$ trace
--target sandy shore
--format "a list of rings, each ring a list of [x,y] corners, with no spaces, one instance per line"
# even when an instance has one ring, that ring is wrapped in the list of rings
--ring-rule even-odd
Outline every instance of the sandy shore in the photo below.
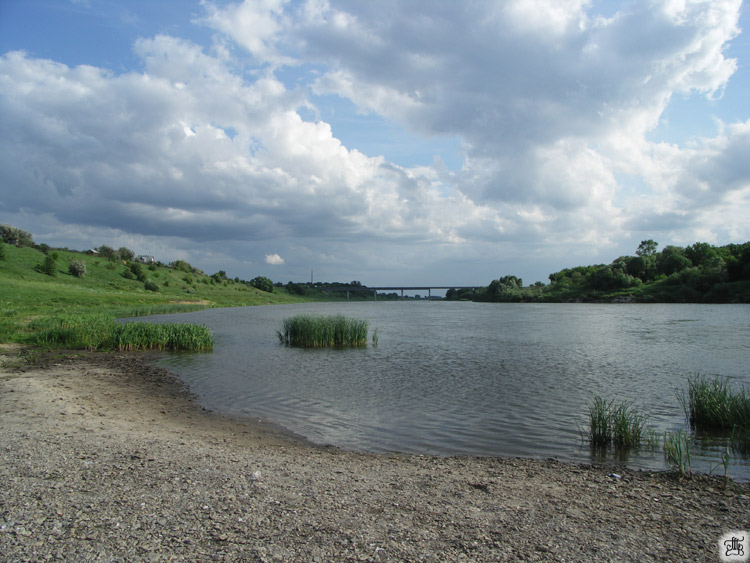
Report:
[[[140,355],[57,354],[26,363],[16,347],[0,347],[0,561],[497,561],[717,561],[719,537],[731,530],[750,530],[750,487],[703,476],[680,480],[669,474],[624,471],[618,480],[608,469],[520,459],[441,458],[405,455],[368,455],[312,446],[254,420],[228,418],[202,410],[175,376],[151,365]]]

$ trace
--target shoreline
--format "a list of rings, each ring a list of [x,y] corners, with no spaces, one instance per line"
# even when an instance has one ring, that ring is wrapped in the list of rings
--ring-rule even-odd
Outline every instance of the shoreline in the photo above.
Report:
[[[30,365],[21,360],[19,347],[0,344],[0,476],[5,488],[0,500],[0,551],[4,560],[166,561],[170,560],[269,561],[567,560],[716,561],[720,536],[730,531],[750,529],[750,485],[701,475],[681,480],[669,473],[622,470],[618,479],[608,468],[529,459],[358,453],[314,444],[264,420],[213,413],[202,408],[177,376],[150,363],[147,354],[49,352]]]

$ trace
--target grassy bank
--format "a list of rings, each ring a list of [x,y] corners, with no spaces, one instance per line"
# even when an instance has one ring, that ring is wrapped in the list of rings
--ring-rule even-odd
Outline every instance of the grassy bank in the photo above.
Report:
[[[241,281],[206,275],[198,271],[185,271],[161,265],[141,265],[134,267],[132,262],[111,259],[65,250],[55,250],[56,259],[51,274],[40,271],[51,251],[44,253],[32,247],[20,247],[4,244],[0,270],[0,342],[70,346],[80,339],[81,348],[120,348],[119,344],[112,346],[114,326],[113,318],[188,311],[211,307],[225,307],[298,302],[301,298],[280,290],[269,293],[261,291]],[[108,319],[102,344],[91,346],[90,335],[73,336],[70,327],[74,326],[85,332],[82,317],[97,330],[104,330],[103,319]],[[73,261],[84,265],[84,276],[73,275],[70,266]],[[165,335],[152,335],[153,348],[162,348]],[[177,339],[187,341],[194,337],[185,335]],[[166,340],[176,342],[174,335]]]
[[[30,323],[30,334],[28,340],[32,344],[44,347],[61,347],[74,349],[131,351],[144,350],[175,350],[208,351],[213,348],[213,338],[209,329],[203,325],[173,323],[155,324],[141,322],[119,323],[112,317],[100,314],[94,315],[76,315],[70,314],[61,317],[36,319]]]

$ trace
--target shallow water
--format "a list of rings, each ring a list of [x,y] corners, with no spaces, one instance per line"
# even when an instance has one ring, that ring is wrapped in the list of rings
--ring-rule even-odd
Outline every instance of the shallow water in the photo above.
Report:
[[[750,305],[479,304],[466,302],[406,301],[307,304],[211,310],[154,318],[155,322],[174,320],[207,324],[215,333],[216,346],[212,354],[169,354],[162,364],[181,375],[208,409],[265,417],[317,443],[364,451],[401,451],[417,453],[547,457],[576,462],[592,462],[591,452],[580,436],[587,427],[587,410],[595,395],[630,403],[647,415],[659,435],[685,426],[685,416],[677,395],[687,389],[687,377],[696,373],[718,374],[750,387]],[[370,321],[370,328],[378,330],[379,346],[348,350],[305,350],[281,346],[275,334],[283,318],[299,313],[343,314]],[[693,469],[724,474],[720,461],[721,442],[700,439],[693,450]],[[633,468],[664,469],[662,449],[630,455],[627,461]],[[750,460],[733,455],[730,476],[750,481]]]

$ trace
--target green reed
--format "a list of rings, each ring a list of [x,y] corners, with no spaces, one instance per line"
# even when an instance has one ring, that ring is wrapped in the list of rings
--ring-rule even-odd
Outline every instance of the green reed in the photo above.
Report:
[[[310,348],[327,347],[362,347],[367,346],[368,322],[346,317],[342,315],[326,316],[298,315],[283,320],[282,329],[276,332],[281,343],[292,346],[297,346]]]
[[[201,325],[171,323],[163,324],[155,324],[139,322],[117,323],[113,318],[106,315],[69,315],[58,317],[40,319],[31,323],[30,343],[48,347],[63,347],[75,349],[132,351],[141,350],[178,350],[207,351],[213,349],[213,338],[209,329]]]
[[[710,430],[729,430],[750,426],[750,396],[744,388],[739,391],[733,391],[730,387],[728,379],[717,376],[711,379],[701,375],[697,375],[688,379],[688,394],[680,397],[687,416],[691,425],[697,429]]]
[[[691,473],[690,454],[690,438],[688,433],[680,429],[677,433],[669,432],[665,432],[663,445],[665,461],[680,472],[683,475]],[[728,467],[728,457],[724,461],[726,470]]]
[[[596,395],[593,405],[589,409],[589,442],[593,448],[606,448],[611,446],[618,450],[623,451],[639,448],[643,445],[653,446],[656,442],[654,434],[647,426],[647,417],[625,403],[616,404],[612,401],[607,401]]]

